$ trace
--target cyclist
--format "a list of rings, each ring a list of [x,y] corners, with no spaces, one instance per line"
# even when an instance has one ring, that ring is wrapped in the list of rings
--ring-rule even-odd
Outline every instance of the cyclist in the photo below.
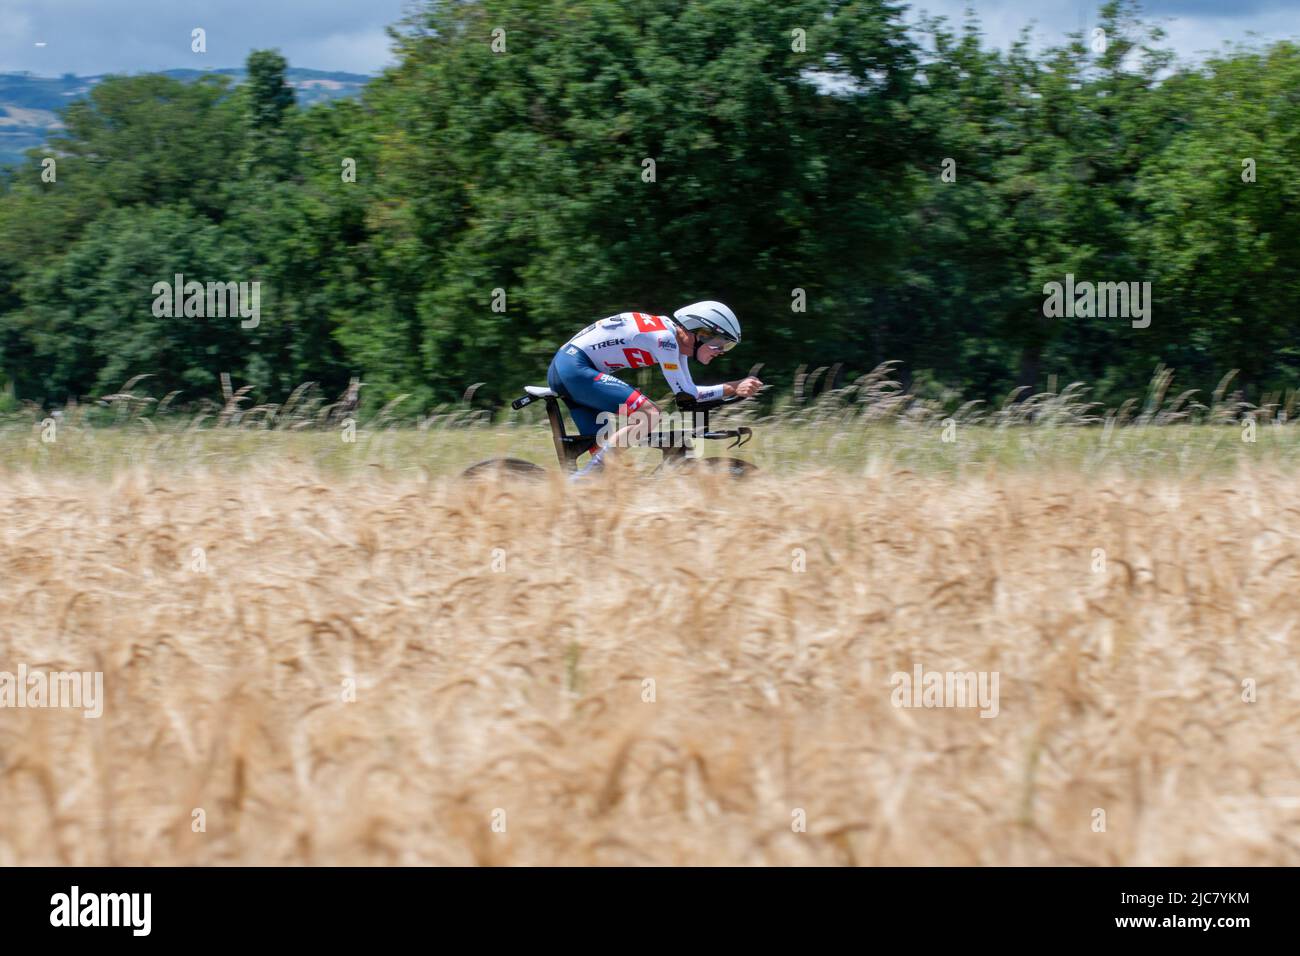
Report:
[[[690,357],[705,365],[741,342],[741,326],[732,309],[717,301],[702,301],[679,309],[670,317],[637,312],[619,313],[587,326],[558,350],[548,370],[547,385],[563,399],[581,435],[598,434],[600,412],[617,413],[624,406],[630,422],[593,447],[591,461],[573,477],[586,476],[603,469],[607,456],[633,428],[644,431],[655,428],[660,410],[642,394],[612,374],[621,370],[659,365],[673,392],[704,402],[737,395],[750,398],[763,386],[756,377],[710,386],[695,386],[689,371]]]

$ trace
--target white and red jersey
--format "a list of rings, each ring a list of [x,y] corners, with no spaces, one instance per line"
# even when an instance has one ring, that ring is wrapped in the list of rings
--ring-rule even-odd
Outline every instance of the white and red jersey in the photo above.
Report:
[[[674,394],[684,393],[699,402],[713,401],[724,397],[723,385],[696,386],[690,377],[688,357],[679,352],[674,329],[667,317],[637,312],[627,312],[608,317],[584,328],[566,344],[578,347],[594,364],[597,369],[608,372],[659,365]]]

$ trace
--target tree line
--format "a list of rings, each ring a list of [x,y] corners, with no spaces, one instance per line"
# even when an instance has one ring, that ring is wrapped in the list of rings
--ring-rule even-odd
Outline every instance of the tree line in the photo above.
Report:
[[[365,401],[416,410],[459,398],[472,383],[489,402],[541,381],[554,349],[583,325],[618,310],[664,313],[699,297],[726,300],[743,319],[746,342],[714,367],[729,379],[762,362],[764,379],[780,385],[800,366],[840,363],[846,377],[896,359],[914,387],[994,399],[1019,386],[1084,380],[1101,401],[1139,391],[1159,363],[1176,368],[1182,384],[1207,389],[1233,368],[1249,394],[1293,387],[1300,367],[1300,176],[1300,51],[1292,42],[1229,49],[1198,64],[1179,63],[1133,2],[1104,3],[1095,28],[1035,50],[1025,36],[1004,52],[988,46],[975,19],[912,25],[886,0],[639,0],[574,4],[565,0],[428,2],[390,30],[397,60],[357,98],[300,108],[275,50],[250,54],[245,84],[212,75],[187,84],[158,74],[107,79],[64,110],[62,133],[0,179],[0,374],[12,399],[52,404],[113,391],[139,373],[152,391],[212,396],[222,372],[261,400],[278,401],[306,380],[339,392],[359,376]],[[259,283],[261,320],[154,314],[155,284],[179,274],[200,282]],[[1149,283],[1149,321],[1045,304],[1067,283]]]

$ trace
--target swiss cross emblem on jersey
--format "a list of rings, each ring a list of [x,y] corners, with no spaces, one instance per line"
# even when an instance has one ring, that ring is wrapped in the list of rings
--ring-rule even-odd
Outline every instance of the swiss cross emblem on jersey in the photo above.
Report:
[[[664,318],[634,311],[631,315],[639,332],[653,332],[668,331],[663,319]],[[652,353],[640,348],[624,348],[623,353],[629,368],[638,368],[656,365],[656,360]]]

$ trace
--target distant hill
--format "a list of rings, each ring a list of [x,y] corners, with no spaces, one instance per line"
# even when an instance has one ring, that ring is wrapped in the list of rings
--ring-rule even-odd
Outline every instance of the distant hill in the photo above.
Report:
[[[88,94],[92,87],[107,78],[109,74],[82,77],[69,74],[59,77],[45,77],[27,73],[0,74],[0,166],[23,161],[25,150],[41,146],[52,132],[60,128],[57,110]],[[290,67],[287,72],[288,80],[294,88],[299,105],[306,106],[339,98],[357,96],[373,77],[360,74],[325,71]],[[240,67],[212,70],[180,69],[161,71],[163,75],[190,83],[207,73],[232,77],[236,85],[243,81],[245,71]]]

